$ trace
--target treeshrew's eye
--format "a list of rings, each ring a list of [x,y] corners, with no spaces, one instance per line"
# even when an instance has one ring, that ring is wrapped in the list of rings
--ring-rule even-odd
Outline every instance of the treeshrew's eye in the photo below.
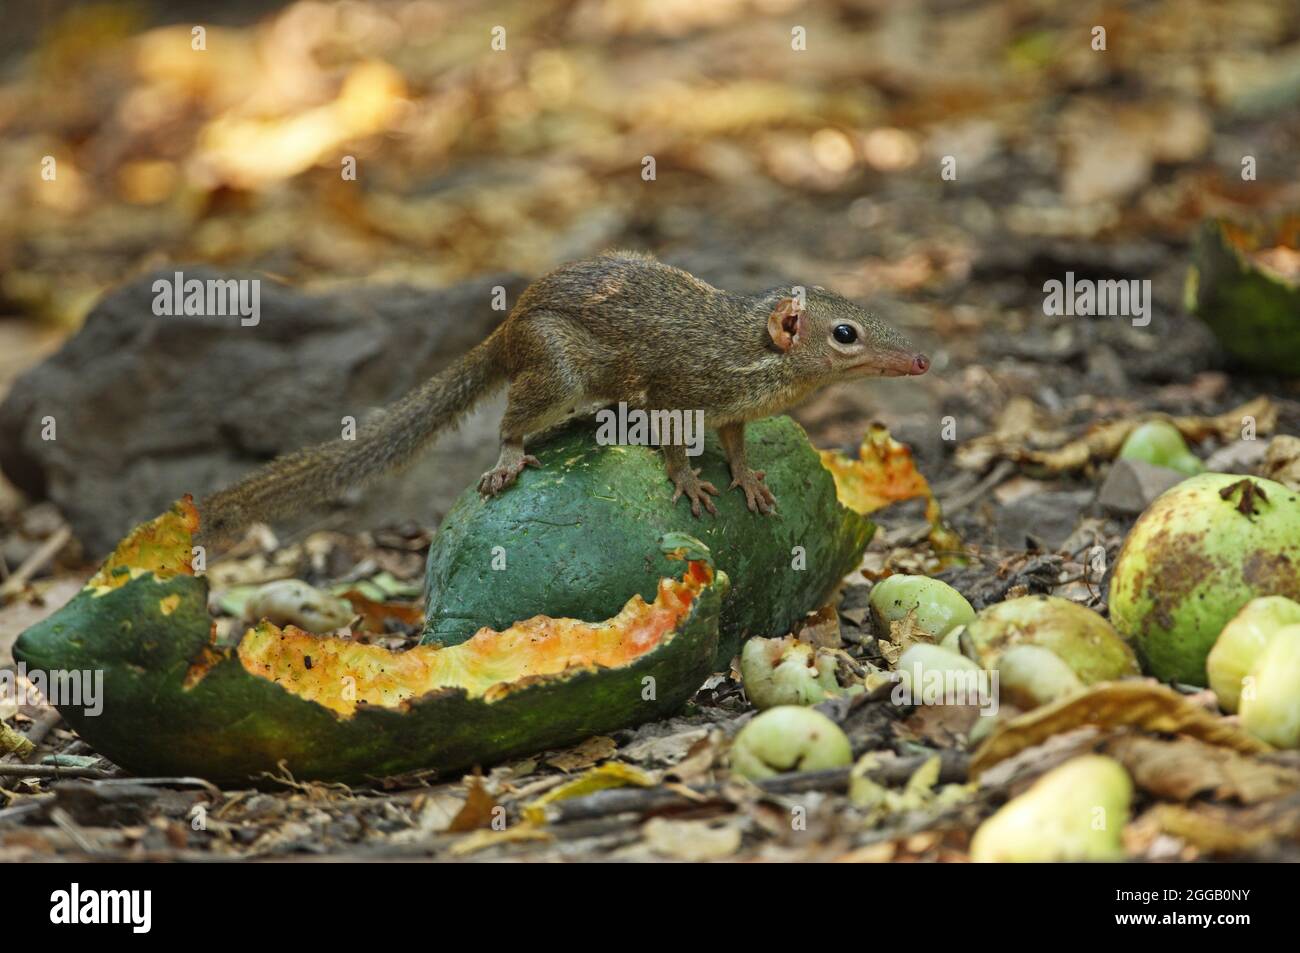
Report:
[[[847,324],[840,324],[833,328],[833,337],[839,343],[846,345],[854,343],[857,339],[857,332],[855,328]]]

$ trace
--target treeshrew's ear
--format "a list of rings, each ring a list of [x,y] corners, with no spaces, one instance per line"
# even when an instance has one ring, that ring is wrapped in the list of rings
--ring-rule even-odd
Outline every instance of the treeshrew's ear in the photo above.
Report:
[[[783,352],[787,352],[804,337],[807,323],[805,313],[796,300],[790,297],[783,297],[775,306],[768,319],[768,331],[773,342]]]

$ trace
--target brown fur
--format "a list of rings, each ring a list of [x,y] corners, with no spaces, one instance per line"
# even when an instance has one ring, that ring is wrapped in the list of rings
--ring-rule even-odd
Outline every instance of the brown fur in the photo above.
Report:
[[[767,513],[773,498],[744,460],[743,423],[778,413],[832,382],[874,374],[921,373],[928,364],[898,333],[846,299],[820,288],[806,289],[806,307],[799,309],[787,287],[752,296],[730,295],[680,270],[634,252],[614,252],[562,266],[529,286],[503,325],[459,362],[406,395],[351,441],[335,441],[292,452],[200,504],[206,535],[220,537],[254,520],[271,520],[401,466],[503,382],[509,381],[508,402],[501,426],[502,457],[479,485],[486,495],[499,493],[534,459],[523,452],[525,438],[561,420],[582,404],[623,401],[648,409],[703,410],[706,425],[721,429],[735,482],[745,491],[750,508]],[[664,447],[669,477],[690,499],[693,511],[714,508],[707,494],[717,489],[698,480],[681,447]],[[846,321],[858,328],[859,342],[847,349],[831,340],[832,329]]]

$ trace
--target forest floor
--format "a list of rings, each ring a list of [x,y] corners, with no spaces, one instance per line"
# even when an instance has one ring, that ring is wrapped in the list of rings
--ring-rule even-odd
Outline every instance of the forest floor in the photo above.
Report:
[[[827,3],[800,17],[812,52],[789,51],[792,14],[776,4],[518,2],[489,5],[426,3],[293,4],[261,21],[211,27],[206,57],[189,56],[188,26],[155,27],[112,3],[59,20],[0,76],[0,166],[37,170],[50,154],[61,170],[53,181],[0,180],[0,396],[67,339],[103,291],[151,267],[180,260],[262,271],[307,289],[385,280],[439,286],[506,270],[530,275],[609,246],[647,249],[721,287],[748,292],[795,276],[865,302],[914,338],[934,361],[922,379],[836,386],[795,411],[816,446],[854,449],[875,420],[912,449],[968,559],[940,571],[916,500],[884,509],[862,565],[801,637],[885,667],[898,660],[898,633],[877,631],[865,607],[870,585],[892,571],[938,573],[979,609],[1022,594],[1058,594],[1104,614],[1109,571],[1142,505],[1100,505],[1116,447],[1088,435],[1158,416],[1182,418],[1197,456],[1223,472],[1257,472],[1275,435],[1300,435],[1300,381],[1247,368],[1187,309],[1186,286],[1202,224],[1218,215],[1251,222],[1300,205],[1293,158],[1300,153],[1300,16],[1264,0],[1120,3],[1103,53],[1090,46],[1091,19],[1078,6],[1003,2]],[[196,779],[133,779],[99,756],[47,707],[0,700],[0,720],[37,744],[32,753],[0,756],[0,859],[965,860],[977,824],[1050,768],[1081,752],[1105,752],[1127,768],[1138,791],[1123,846],[1131,859],[1300,858],[1300,756],[1239,750],[1212,735],[1100,718],[1065,725],[973,778],[972,711],[964,706],[901,708],[879,694],[826,706],[859,752],[878,751],[876,764],[751,785],[727,770],[729,740],[753,715],[736,670],[716,672],[682,715],[464,775],[406,777],[351,787],[269,775],[256,787],[220,788]],[[322,586],[389,574],[389,645],[413,641],[425,556],[436,527],[403,523],[356,533],[252,534],[209,571],[228,587],[294,576]],[[94,571],[56,506],[0,485],[0,667],[19,633],[66,602]],[[1149,281],[1148,319],[1045,314],[1045,282],[1077,278]],[[1207,716],[1237,732],[1208,692],[1180,685],[1176,720]],[[494,23],[509,23],[509,56],[494,56],[485,45]],[[578,779],[590,786],[538,807],[536,800]],[[267,89],[280,97],[270,119],[254,108]],[[347,153],[365,174],[341,179],[338,156]]]

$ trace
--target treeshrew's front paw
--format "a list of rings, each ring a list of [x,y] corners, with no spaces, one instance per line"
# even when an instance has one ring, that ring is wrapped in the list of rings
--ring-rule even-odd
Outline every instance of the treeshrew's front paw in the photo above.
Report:
[[[505,462],[499,462],[497,466],[483,474],[478,484],[478,492],[485,498],[493,497],[499,494],[515,482],[525,466],[541,467],[540,461],[534,455],[524,454],[516,458]]]
[[[684,467],[669,475],[677,489],[671,499],[674,504],[684,494],[691,500],[691,512],[697,518],[701,517],[701,506],[711,514],[716,516],[717,510],[709,494],[720,495],[714,484],[698,479],[699,470]]]
[[[746,496],[748,509],[753,512],[765,515],[774,512],[776,501],[774,495],[763,481],[765,477],[765,471],[755,471],[747,468],[739,471],[733,471],[733,480],[728,489],[742,488]]]

